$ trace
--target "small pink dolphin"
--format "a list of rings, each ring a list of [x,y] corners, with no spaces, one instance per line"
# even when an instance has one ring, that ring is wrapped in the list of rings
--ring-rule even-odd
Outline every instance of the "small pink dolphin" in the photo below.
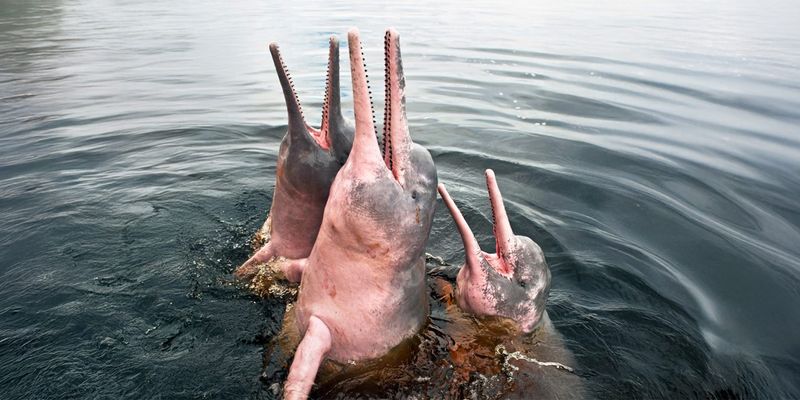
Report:
[[[459,306],[463,310],[476,315],[505,317],[514,320],[521,330],[526,333],[533,331],[546,316],[545,304],[550,288],[551,274],[541,249],[534,241],[527,237],[514,235],[506,213],[501,194],[493,170],[486,170],[486,180],[494,221],[494,232],[496,244],[496,253],[488,253],[481,250],[477,241],[466,221],[443,185],[439,183],[438,190],[456,223],[464,244],[466,260],[457,277],[456,299]]]

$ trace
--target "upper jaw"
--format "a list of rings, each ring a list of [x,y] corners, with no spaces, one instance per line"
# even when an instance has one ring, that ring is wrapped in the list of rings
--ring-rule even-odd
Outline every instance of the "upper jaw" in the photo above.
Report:
[[[284,95],[289,117],[289,131],[294,133],[292,139],[302,142],[311,142],[307,139],[312,139],[315,144],[322,149],[328,151],[331,147],[331,136],[341,129],[336,129],[343,121],[341,114],[339,86],[339,41],[335,36],[331,36],[330,41],[326,82],[326,86],[323,104],[321,125],[319,129],[314,128],[305,121],[303,111],[298,97],[296,93],[292,79],[280,53],[278,45],[274,42],[269,45],[270,50]]]
[[[385,78],[386,88],[383,143],[378,147],[374,119],[374,112],[358,30],[354,28],[348,32],[348,41],[353,82],[354,107],[356,123],[356,134],[351,154],[355,155],[354,162],[381,164],[400,186],[406,188],[406,176],[410,168],[410,155],[412,143],[408,129],[405,107],[405,83],[399,45],[399,34],[393,29],[387,29],[384,42],[385,60]]]

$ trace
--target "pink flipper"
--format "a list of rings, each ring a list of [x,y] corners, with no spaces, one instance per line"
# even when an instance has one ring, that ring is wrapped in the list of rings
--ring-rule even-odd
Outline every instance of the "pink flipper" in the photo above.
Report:
[[[285,259],[280,267],[282,270],[286,279],[293,283],[298,283],[301,281],[303,272],[307,264],[308,258],[303,258],[301,259]]]
[[[269,242],[265,245],[243,264],[235,270],[234,274],[237,278],[244,279],[252,279],[258,272],[258,264],[274,262],[273,268],[281,272],[284,279],[294,283],[299,283],[302,277],[303,271],[307,262],[307,258],[295,259],[289,259],[275,256]]]
[[[270,244],[272,243],[267,243],[244,263],[234,271],[234,275],[238,278],[243,279],[250,279],[254,277],[258,270],[257,265],[263,263],[267,262],[274,257],[274,252]]]
[[[329,329],[322,320],[312,315],[309,319],[308,327],[302,340],[295,354],[284,389],[284,399],[289,400],[299,400],[307,398],[313,385],[318,369],[331,347],[331,335]]]

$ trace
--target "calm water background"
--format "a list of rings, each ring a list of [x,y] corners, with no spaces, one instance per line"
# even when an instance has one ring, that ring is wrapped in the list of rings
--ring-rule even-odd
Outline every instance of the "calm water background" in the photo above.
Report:
[[[464,5],[457,1],[428,5],[257,2],[46,1],[0,0],[0,392],[3,398],[117,398],[270,397],[260,380],[263,345],[277,330],[283,307],[231,285],[230,271],[248,256],[248,241],[269,208],[278,143],[285,130],[285,109],[266,43],[279,41],[309,117],[316,124],[322,100],[328,36],[359,25],[369,66],[382,71],[383,28],[395,25],[402,35],[410,123],[414,139],[432,151],[440,174],[484,245],[492,245],[489,208],[481,172],[490,166],[497,172],[515,230],[540,242],[554,271],[549,313],[575,354],[590,391],[599,398],[800,398],[800,27],[800,6],[795,2],[686,2],[655,5],[635,1]],[[451,220],[440,205],[429,245],[429,251],[457,264],[463,251]],[[345,46],[342,50],[345,110],[352,110]],[[382,77],[372,74],[376,99],[382,99]]]

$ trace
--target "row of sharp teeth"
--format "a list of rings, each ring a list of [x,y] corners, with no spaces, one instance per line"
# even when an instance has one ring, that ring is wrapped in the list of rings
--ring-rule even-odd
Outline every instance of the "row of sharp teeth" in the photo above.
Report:
[[[390,102],[390,81],[388,76],[389,68],[388,60],[389,40],[389,33],[387,32],[385,39],[385,70],[386,92],[384,118],[384,123],[383,146],[380,146],[384,157],[384,159],[388,153],[388,162],[387,166],[391,171],[393,161],[392,157],[390,135],[390,117],[391,113]],[[366,65],[362,44],[359,41],[359,49],[361,54],[370,101],[371,115],[372,113],[373,128],[377,127],[374,108],[374,103],[369,83],[368,71]]]
[[[368,91],[370,100],[370,106],[373,124],[373,130],[376,126],[376,121],[375,116],[373,99],[371,89],[369,83],[368,71],[366,65],[362,44],[361,44],[359,40],[359,50],[361,54],[362,60],[362,65],[364,69],[365,74],[365,78]]]
[[[304,118],[303,110],[295,89],[293,81],[291,76],[287,68],[280,52],[279,47],[277,47],[279,60],[284,73],[286,76],[293,94],[294,98],[302,117]]]
[[[391,113],[390,90],[391,88],[389,76],[389,31],[385,36],[385,98],[384,126],[383,143],[381,147],[384,157],[388,154],[388,158],[389,162],[387,166],[390,170],[392,169],[393,159],[392,159],[390,119]],[[325,125],[329,114],[329,102],[331,94],[331,67],[330,56],[326,76],[326,90],[324,95],[322,119],[322,125]],[[303,110],[295,89],[293,81],[280,52],[278,50],[280,64],[286,76],[295,99],[301,114],[304,118]],[[359,43],[370,100],[370,105],[373,123],[373,127],[377,127],[376,123],[372,93],[369,84],[369,79],[362,45]]]
[[[324,98],[323,102],[322,119],[320,125],[320,130],[327,125],[326,121],[328,120],[330,95],[332,95],[332,88],[331,86],[332,82],[331,74],[333,57],[329,53],[329,60],[326,73],[326,82]]]
[[[388,156],[388,163],[387,167],[392,171],[393,165],[391,135],[391,101],[390,94],[391,88],[389,72],[389,50],[390,42],[389,44],[390,36],[388,30],[385,35],[385,42],[384,46],[385,56],[385,99],[384,126],[383,143],[384,157]]]
[[[497,226],[497,222],[496,211],[494,205],[494,200],[493,195],[491,190],[488,190],[488,193],[492,215],[492,226],[493,234],[497,243],[498,237]],[[497,249],[497,254],[501,259],[505,259],[505,256],[500,248]],[[487,178],[487,187],[490,187],[489,183]]]

